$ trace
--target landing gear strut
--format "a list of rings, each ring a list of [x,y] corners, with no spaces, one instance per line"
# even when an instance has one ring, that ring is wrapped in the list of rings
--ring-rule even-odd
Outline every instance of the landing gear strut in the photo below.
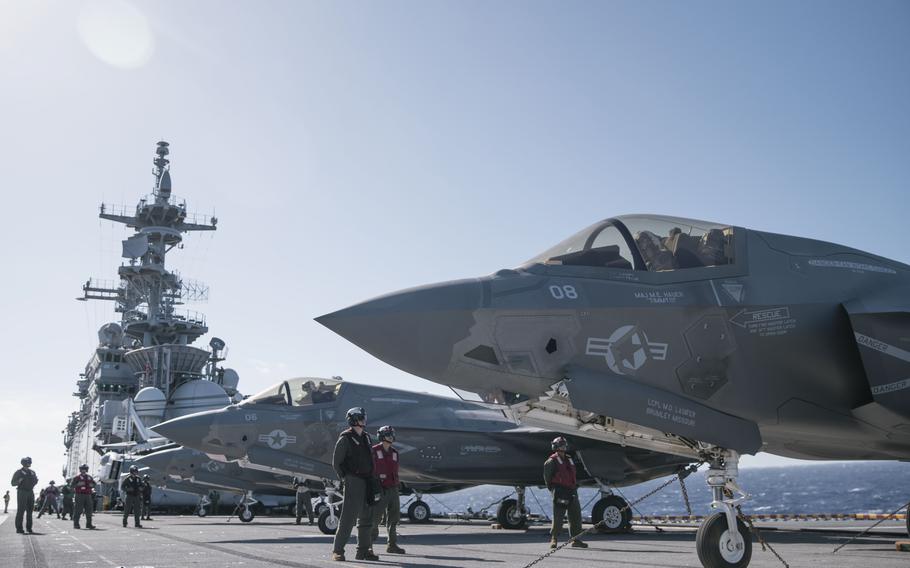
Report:
[[[731,450],[724,450],[717,453],[711,460],[706,479],[713,495],[711,507],[720,510],[705,519],[697,531],[696,542],[698,556],[704,568],[744,568],[748,566],[751,558],[752,547],[750,530],[738,517],[738,506],[750,497],[737,484],[739,454]]]
[[[592,509],[592,523],[596,525],[602,521],[600,525],[599,532],[606,533],[615,533],[628,532],[631,528],[632,512],[626,500],[616,495],[605,485],[600,486],[601,497],[594,505]]]
[[[426,502],[422,501],[420,494],[414,491],[415,500],[409,507],[407,511],[407,515],[411,523],[419,524],[428,523],[430,520],[430,508]]]
[[[252,510],[252,505],[253,505],[259,502],[252,497],[252,492],[248,492],[244,494],[238,507],[238,517],[241,522],[247,523],[252,521],[255,517],[255,515]]]
[[[196,509],[196,515],[201,518],[207,516],[208,512],[206,508],[211,502],[206,495],[201,496]]]
[[[497,521],[503,529],[512,530],[520,530],[526,528],[528,517],[528,511],[525,505],[525,487],[516,487],[516,493],[517,499],[507,499],[502,501],[497,511]]]
[[[326,482],[326,501],[319,503],[317,506],[318,515],[317,520],[317,524],[320,530],[323,534],[332,535],[337,531],[342,503],[342,499],[338,491],[330,484]],[[319,511],[320,506],[323,508]]]

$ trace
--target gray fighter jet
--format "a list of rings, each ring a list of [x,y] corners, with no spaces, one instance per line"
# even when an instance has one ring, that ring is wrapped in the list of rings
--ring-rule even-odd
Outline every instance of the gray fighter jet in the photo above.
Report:
[[[736,517],[735,507],[748,496],[736,485],[738,456],[759,451],[805,459],[910,459],[910,266],[837,244],[713,223],[659,216],[629,215],[598,222],[514,269],[504,269],[486,277],[440,283],[386,295],[322,317],[318,321],[375,356],[407,372],[506,404],[523,423],[708,461],[711,469],[707,478],[719,512],[705,521],[696,538],[699,556],[705,566],[746,566],[751,555],[750,532]]]
[[[217,462],[198,450],[181,447],[160,450],[135,458],[132,463],[140,467],[142,474],[148,474],[153,485],[160,487],[170,487],[195,493],[202,498],[197,511],[198,516],[206,516],[209,502],[207,496],[213,490],[241,495],[237,509],[237,517],[244,522],[250,522],[256,517],[251,507],[258,502],[266,507],[292,506],[296,501],[296,493],[293,487],[293,478],[277,474],[243,468],[235,463]]]
[[[429,507],[419,497],[422,492],[450,490],[476,484],[516,485],[518,498],[503,501],[496,516],[505,528],[521,528],[526,522],[524,487],[542,485],[542,466],[555,433],[536,428],[522,427],[505,417],[503,410],[461,400],[329,379],[298,378],[283,382],[241,402],[216,411],[208,411],[172,420],[153,427],[159,434],[224,461],[238,460],[245,468],[255,468],[331,483],[336,477],[331,465],[334,446],[340,431],[347,427],[344,414],[349,407],[362,406],[367,410],[371,430],[387,423],[396,429],[402,482],[418,494],[408,511],[409,518],[417,523],[428,519]],[[608,486],[622,486],[673,473],[690,462],[690,458],[657,453],[574,436],[569,440],[583,466],[579,475],[586,485],[599,486],[604,494],[594,510],[595,521],[607,517],[609,529],[620,530],[628,526],[630,514],[619,515],[626,502],[609,492]],[[320,527],[325,532],[333,532],[335,519],[332,508],[320,516]]]

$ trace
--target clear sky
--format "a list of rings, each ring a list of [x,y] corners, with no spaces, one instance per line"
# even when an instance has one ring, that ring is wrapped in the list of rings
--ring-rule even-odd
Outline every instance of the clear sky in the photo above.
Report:
[[[157,139],[170,141],[174,190],[199,212],[218,214],[219,231],[187,239],[186,248],[169,255],[171,266],[212,286],[211,300],[202,306],[214,334],[226,340],[244,392],[251,393],[289,376],[319,375],[440,393],[448,391],[381,363],[314,322],[311,318],[390,290],[512,267],[598,219],[622,213],[649,212],[699,218],[834,241],[910,263],[906,234],[910,170],[910,3],[876,2],[426,1],[345,2],[83,1],[0,0],[0,147],[4,220],[0,389],[0,455],[11,473],[21,455],[31,454],[44,481],[61,475],[65,418],[76,408],[75,383],[97,341],[96,328],[113,318],[112,304],[74,302],[88,277],[114,278],[125,229],[96,219],[100,201],[131,205],[152,187],[151,160]],[[783,463],[761,456],[746,464]]]

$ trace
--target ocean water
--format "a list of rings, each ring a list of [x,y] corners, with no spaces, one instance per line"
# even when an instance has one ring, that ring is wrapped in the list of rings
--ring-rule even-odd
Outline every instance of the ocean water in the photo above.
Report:
[[[855,462],[783,467],[756,468],[741,470],[739,478],[740,486],[753,497],[742,506],[745,514],[871,513],[889,513],[910,501],[910,463],[888,462]],[[514,488],[485,485],[441,495],[428,495],[424,497],[435,514],[472,510],[478,512],[486,507],[494,515],[497,507],[491,504],[514,492]],[[665,489],[636,505],[636,515],[684,515],[686,510],[679,483],[675,481]],[[705,465],[699,471],[689,476],[685,481],[694,515],[708,514],[711,495],[705,481]],[[532,514],[551,515],[551,496],[545,489],[528,488],[526,502]],[[671,478],[660,478],[636,485],[615,490],[629,501],[633,501]],[[584,516],[588,516],[599,492],[593,489],[581,489],[579,493]]]

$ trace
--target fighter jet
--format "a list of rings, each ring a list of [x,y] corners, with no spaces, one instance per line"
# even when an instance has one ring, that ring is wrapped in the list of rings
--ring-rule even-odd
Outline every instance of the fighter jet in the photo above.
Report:
[[[251,522],[255,516],[251,505],[258,503],[266,507],[292,506],[296,501],[296,494],[293,484],[293,478],[281,475],[242,468],[236,463],[219,462],[196,450],[182,447],[175,447],[153,452],[134,459],[132,463],[141,468],[141,474],[149,474],[151,483],[158,487],[170,487],[195,493],[201,497],[200,505],[197,509],[197,514],[204,517],[207,513],[208,495],[212,490],[240,495],[237,511],[238,518],[244,522]]]
[[[527,509],[524,503],[524,487],[542,485],[542,466],[555,433],[536,428],[522,427],[507,418],[501,410],[462,400],[330,379],[299,378],[285,381],[243,401],[220,410],[203,412],[165,422],[154,427],[159,434],[224,461],[237,460],[246,467],[320,480],[330,486],[336,477],[331,465],[333,451],[339,432],[346,428],[345,413],[348,408],[362,405],[368,413],[370,430],[388,423],[396,429],[402,482],[418,494],[407,513],[412,522],[423,522],[429,517],[429,507],[419,498],[422,492],[453,489],[478,484],[516,485],[518,498],[506,500],[500,505],[497,517],[504,528],[520,528],[526,523]],[[609,486],[623,486],[676,472],[690,462],[689,458],[629,448],[573,435],[569,441],[583,467],[579,475],[583,483],[600,487],[604,497],[594,506],[595,521],[608,516],[608,529],[621,530],[628,526],[631,514],[619,515],[626,503],[609,491]],[[331,509],[320,516],[319,523],[324,532],[333,532],[334,514]]]
[[[504,269],[485,277],[441,283],[389,294],[316,319],[321,323],[387,363],[424,378],[504,402],[523,423],[703,460],[711,464],[707,479],[719,512],[707,519],[698,532],[697,547],[703,566],[747,566],[751,554],[750,533],[737,518],[735,507],[748,496],[736,484],[739,455],[763,452],[804,459],[910,460],[910,266],[837,244],[715,223],[652,215],[627,215],[598,222],[513,269]]]

